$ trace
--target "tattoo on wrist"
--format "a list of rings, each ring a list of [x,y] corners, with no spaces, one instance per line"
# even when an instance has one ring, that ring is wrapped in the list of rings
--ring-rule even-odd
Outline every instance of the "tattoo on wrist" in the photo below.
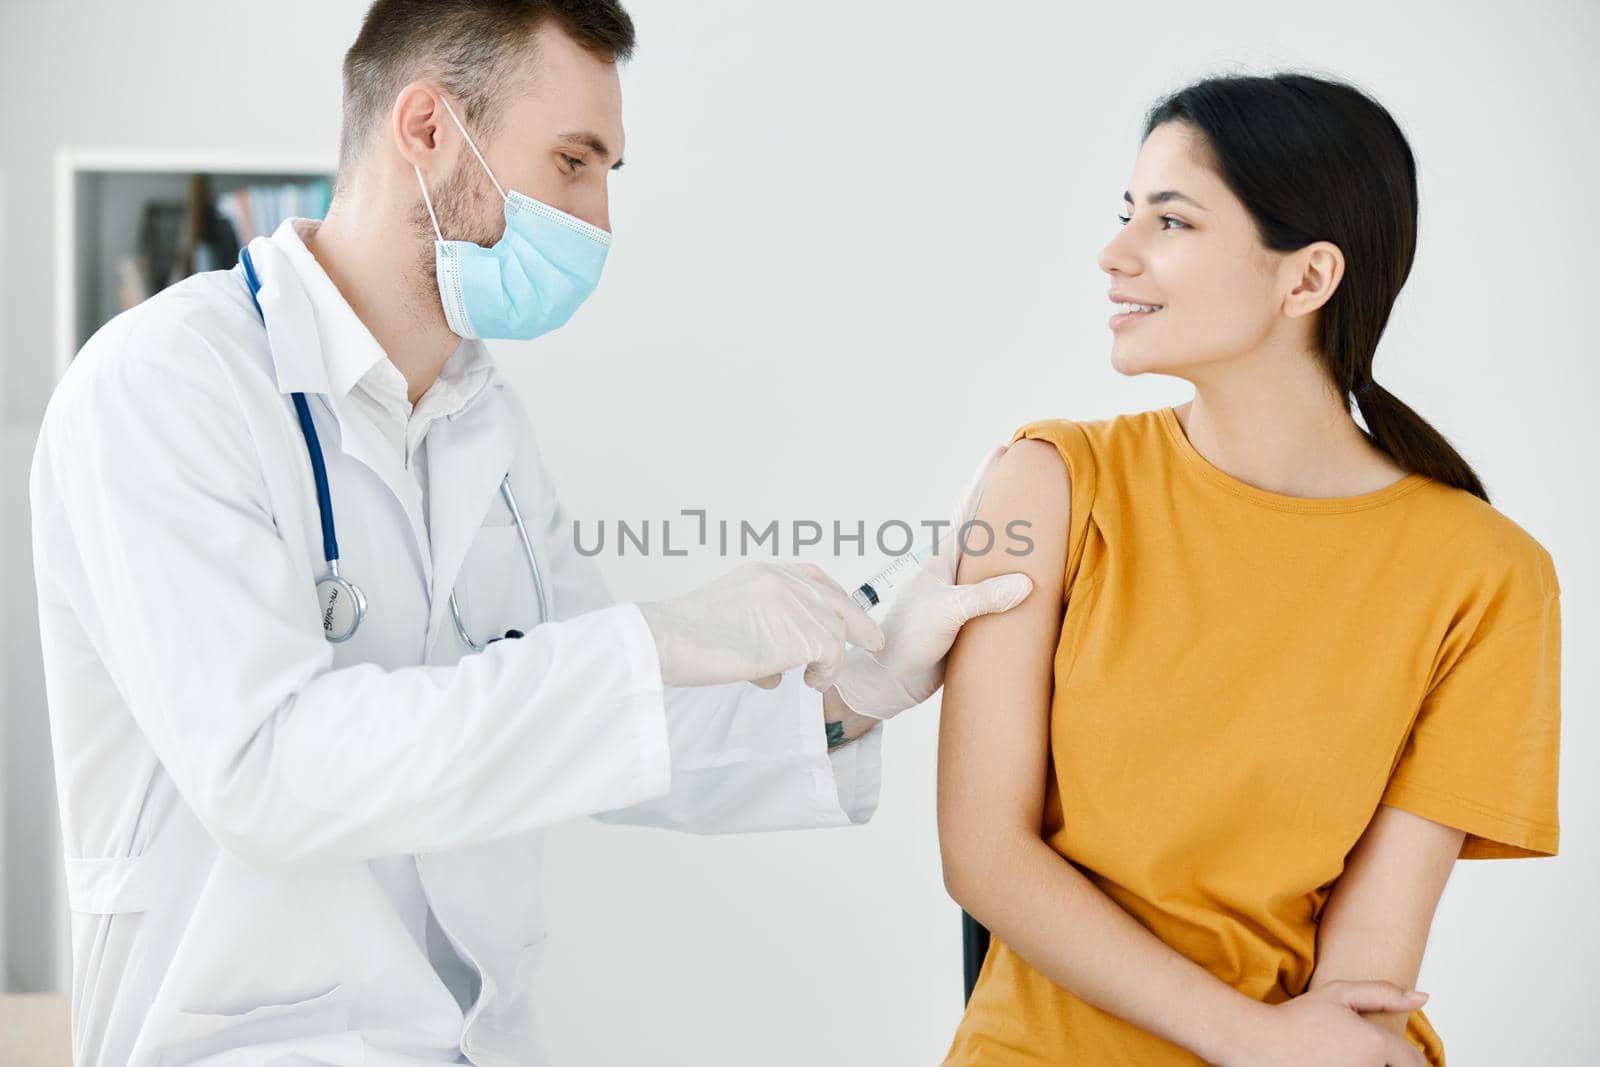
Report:
[[[827,748],[832,749],[844,744],[848,741],[845,732],[844,723],[840,720],[825,721]]]

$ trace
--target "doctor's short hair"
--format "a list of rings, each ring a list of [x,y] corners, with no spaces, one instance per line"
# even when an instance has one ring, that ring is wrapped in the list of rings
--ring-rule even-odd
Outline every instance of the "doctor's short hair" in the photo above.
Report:
[[[498,126],[508,94],[519,87],[519,73],[534,53],[535,32],[552,24],[593,54],[614,62],[630,59],[636,42],[633,21],[617,0],[375,0],[365,15],[360,31],[343,62],[343,106],[338,179],[346,178],[350,165],[360,158],[375,131],[381,129],[401,88],[420,77],[435,77],[465,108],[464,121],[476,136],[492,137]]]

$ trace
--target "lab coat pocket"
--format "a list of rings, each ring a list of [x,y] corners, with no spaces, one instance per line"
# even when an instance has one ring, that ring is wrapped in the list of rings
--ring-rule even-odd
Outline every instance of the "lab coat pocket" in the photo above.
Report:
[[[514,629],[527,632],[540,622],[538,593],[516,525],[480,527],[469,548],[459,573],[455,590],[465,623],[473,639],[480,643]],[[539,564],[543,575],[543,560]]]
[[[66,885],[69,907],[72,911],[96,914],[142,913],[148,907],[148,893],[142,856],[99,858],[69,858],[65,860]]]
[[[365,1052],[360,1035],[349,1032],[349,1008],[341,983],[334,983],[329,989],[292,1000],[265,1003],[243,1010],[178,1010],[163,1028],[169,1040],[162,1046],[160,1064],[187,1064],[231,1050],[252,1049],[257,1057],[248,1062],[260,1062],[267,1053],[317,1058],[309,1062],[357,1065]]]
[[[160,894],[151,894],[147,882],[153,871],[141,855],[124,857],[68,858],[64,862],[68,903],[71,914],[72,953],[76,963],[71,991],[74,1003],[81,1004],[99,1000],[94,994],[108,982],[107,975],[125,975],[146,921],[143,913]],[[88,1012],[77,1012],[74,1019],[73,1043],[81,1048],[95,1043]]]

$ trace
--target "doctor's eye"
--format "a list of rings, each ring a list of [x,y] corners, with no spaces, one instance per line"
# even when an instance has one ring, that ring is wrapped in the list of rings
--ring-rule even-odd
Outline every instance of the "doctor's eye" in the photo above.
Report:
[[[1117,218],[1120,224],[1125,226],[1129,221],[1130,223],[1132,217],[1118,213]]]
[[[565,164],[574,172],[585,165],[585,161],[580,158],[571,156],[563,153],[559,156]]]

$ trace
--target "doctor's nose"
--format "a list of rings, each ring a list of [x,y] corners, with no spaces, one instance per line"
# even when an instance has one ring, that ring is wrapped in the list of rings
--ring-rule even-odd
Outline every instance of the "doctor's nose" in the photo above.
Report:
[[[557,202],[557,206],[579,219],[606,232],[611,234],[611,224],[609,214],[609,192],[607,184],[601,183],[597,191],[593,188],[584,189],[567,202]]]

